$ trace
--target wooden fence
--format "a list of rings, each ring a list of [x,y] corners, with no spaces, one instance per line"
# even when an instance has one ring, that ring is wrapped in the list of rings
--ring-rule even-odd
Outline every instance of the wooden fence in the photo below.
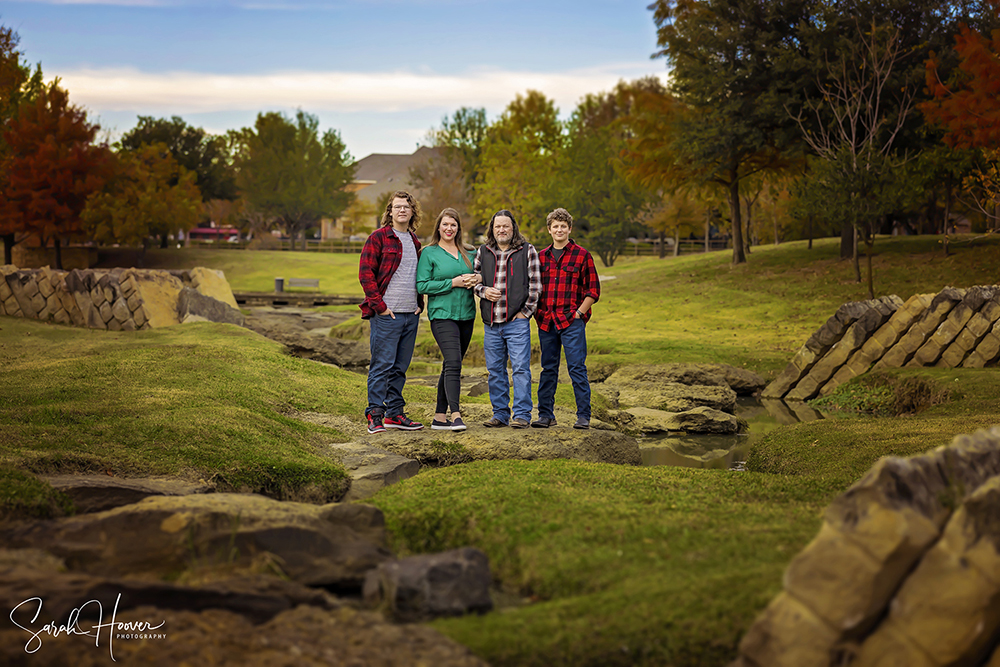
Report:
[[[253,244],[254,249],[278,251],[292,251],[291,240],[270,240],[264,245],[254,245],[252,241],[241,240],[236,242],[225,242],[198,240],[189,240],[189,247],[197,247],[240,250],[247,249]],[[363,241],[321,240],[307,240],[305,250],[309,252],[344,253],[360,253],[364,245]],[[659,256],[659,245],[651,241],[629,242],[621,253],[621,256]],[[680,239],[680,254],[706,253],[705,241],[696,239]],[[708,251],[725,250],[729,245],[726,239],[712,239],[709,244]],[[669,257],[675,253],[672,244],[668,244],[665,255]],[[302,240],[296,240],[294,251],[302,252]]]

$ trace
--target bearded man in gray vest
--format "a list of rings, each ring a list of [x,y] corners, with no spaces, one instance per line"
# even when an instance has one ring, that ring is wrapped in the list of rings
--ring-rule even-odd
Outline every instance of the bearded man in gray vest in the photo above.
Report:
[[[473,270],[482,276],[482,283],[474,288],[481,300],[480,306],[484,327],[484,349],[487,368],[489,372],[488,384],[493,416],[483,426],[525,428],[529,426],[532,412],[530,360],[531,346],[530,321],[537,307],[542,288],[539,258],[536,249],[521,235],[513,213],[504,208],[493,215],[487,230],[487,241],[478,249]],[[513,411],[510,398],[511,381],[507,373],[508,358],[511,365],[513,384]]]

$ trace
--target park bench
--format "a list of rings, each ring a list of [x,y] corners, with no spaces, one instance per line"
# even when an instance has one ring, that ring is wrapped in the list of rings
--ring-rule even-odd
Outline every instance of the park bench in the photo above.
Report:
[[[319,288],[319,279],[305,278],[291,278],[287,279],[277,278],[275,279],[276,291],[280,292],[285,287],[307,287],[317,289]]]

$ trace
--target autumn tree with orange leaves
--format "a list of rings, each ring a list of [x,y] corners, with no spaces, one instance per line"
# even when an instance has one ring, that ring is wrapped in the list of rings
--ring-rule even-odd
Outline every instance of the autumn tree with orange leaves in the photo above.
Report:
[[[963,23],[955,40],[955,50],[959,58],[958,66],[950,76],[943,77],[941,59],[935,54],[927,61],[927,86],[933,97],[919,106],[928,121],[944,130],[943,141],[952,149],[973,149],[977,151],[978,165],[963,183],[963,189],[972,196],[973,202],[992,222],[992,228],[1000,228],[1000,97],[1000,29],[993,30],[989,37]],[[995,1],[994,8],[1000,7]]]
[[[70,104],[67,92],[53,84],[32,102],[21,105],[17,114],[5,127],[2,135],[10,153],[4,165],[6,178],[0,197],[0,209],[5,210],[8,222],[15,230],[36,236],[44,247],[53,242],[56,249],[56,268],[62,268],[61,245],[83,236],[80,215],[89,196],[102,188],[109,172],[109,150],[106,146],[93,144],[99,126],[89,123],[84,111]]]
[[[132,245],[142,244],[144,249],[149,236],[165,237],[197,226],[201,212],[201,194],[196,184],[197,174],[178,164],[164,143],[142,144],[139,148],[113,154],[112,174],[103,190],[92,195],[81,215],[85,231],[98,242]]]
[[[24,61],[22,52],[18,49],[20,39],[17,32],[6,26],[0,25],[0,193],[5,187],[8,160],[11,154],[2,137],[2,130],[16,113],[18,106],[25,101],[29,101],[43,89],[43,84],[41,68],[37,65],[33,71]],[[27,237],[23,234],[19,234],[15,225],[16,221],[0,208],[0,237],[4,245],[4,264],[11,264],[13,246]]]

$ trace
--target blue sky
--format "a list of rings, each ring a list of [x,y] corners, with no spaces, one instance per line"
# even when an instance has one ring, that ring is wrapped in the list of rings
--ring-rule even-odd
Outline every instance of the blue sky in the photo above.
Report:
[[[0,22],[20,33],[22,50],[30,63],[40,62],[46,78],[60,77],[74,102],[86,108],[114,138],[134,125],[137,115],[177,116],[215,133],[252,124],[258,112],[302,109],[318,116],[322,127],[338,129],[355,159],[374,153],[411,153],[432,127],[461,106],[486,107],[491,121],[518,94],[534,88],[554,99],[565,117],[584,94],[610,90],[618,80],[666,74],[663,61],[649,59],[656,48],[656,32],[647,0],[328,0],[0,0]]]

